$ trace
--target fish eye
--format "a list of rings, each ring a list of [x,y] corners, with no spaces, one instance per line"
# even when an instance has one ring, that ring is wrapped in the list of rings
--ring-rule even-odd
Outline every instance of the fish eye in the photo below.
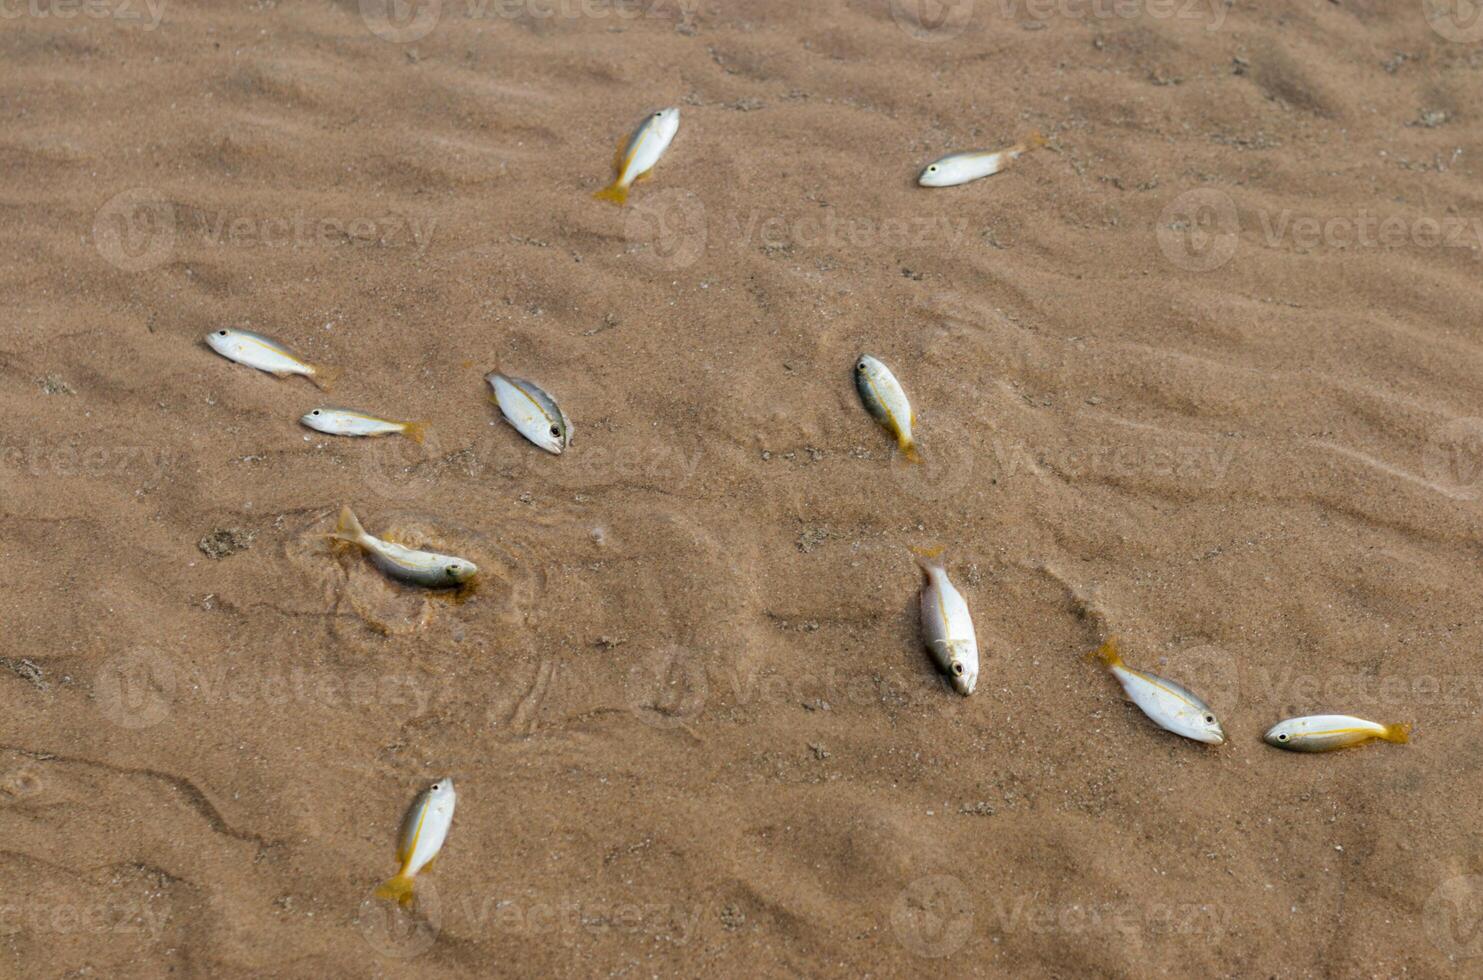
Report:
[[[654,114],[654,118],[661,118],[664,112],[660,111]]]
[[[952,670],[955,675],[961,676],[964,672],[964,668],[963,664],[959,662],[955,662],[952,666]]]
[[[1210,724],[1214,724],[1216,720],[1214,716],[1210,714],[1207,714],[1204,719],[1205,723]]]
[[[934,164],[929,166],[928,172],[935,172],[938,170],[938,166]]]
[[[857,363],[857,371],[858,371],[863,373],[866,369],[866,365],[863,360]]]
[[[319,416],[321,413],[321,411],[316,409],[311,412],[311,414],[315,416]]]
[[[218,331],[218,335],[221,336],[227,336],[228,331],[223,329],[223,330]]]
[[[1287,741],[1289,737],[1287,733],[1280,733],[1277,737],[1278,741],[1283,742]]]
[[[559,427],[555,425],[551,425],[550,434],[554,437],[561,437],[561,431]]]

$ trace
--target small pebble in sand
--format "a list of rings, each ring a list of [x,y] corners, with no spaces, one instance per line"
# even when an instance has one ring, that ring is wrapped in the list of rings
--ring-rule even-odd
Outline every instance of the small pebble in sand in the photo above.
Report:
[[[198,549],[210,559],[220,560],[247,549],[251,546],[253,536],[251,532],[238,528],[218,528],[203,536],[198,543]]]

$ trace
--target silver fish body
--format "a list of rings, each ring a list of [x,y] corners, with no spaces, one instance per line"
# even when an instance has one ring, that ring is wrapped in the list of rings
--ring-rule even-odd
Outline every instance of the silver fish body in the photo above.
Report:
[[[1223,744],[1226,736],[1212,709],[1199,697],[1174,681],[1154,674],[1129,667],[1122,660],[1115,641],[1109,640],[1094,655],[1104,663],[1128,696],[1147,716],[1163,729],[1190,739],[1209,744]]]
[[[1046,144],[1042,135],[1033,133],[1023,142],[999,151],[974,150],[950,154],[930,163],[919,175],[918,182],[920,186],[937,188],[960,185],[998,173],[1019,157]]]
[[[527,440],[551,453],[560,455],[571,443],[574,426],[552,397],[532,381],[507,376],[498,372],[492,372],[485,377],[493,392],[494,399],[505,419]]]
[[[274,375],[281,378],[297,375],[306,377],[323,389],[328,389],[338,374],[337,370],[309,362],[278,341],[260,334],[238,329],[222,328],[207,334],[204,339],[211,349],[230,360]]]
[[[300,418],[300,422],[310,428],[327,434],[354,437],[373,437],[391,434],[403,434],[419,443],[423,442],[426,423],[389,420],[355,410],[327,407],[313,409]]]
[[[1361,744],[1373,740],[1381,740],[1404,744],[1409,741],[1410,725],[1406,723],[1384,724],[1348,715],[1315,715],[1287,719],[1275,725],[1264,734],[1264,742],[1275,747],[1297,752],[1325,752]]]
[[[466,559],[433,552],[408,548],[379,538],[366,531],[347,505],[342,508],[337,528],[331,536],[336,539],[357,545],[365,551],[383,572],[398,580],[430,588],[454,588],[462,586],[474,578],[478,572],[477,565]]]
[[[949,678],[956,691],[965,696],[972,694],[979,671],[979,660],[975,629],[965,599],[950,580],[946,570],[941,566],[919,557],[918,562],[927,578],[920,596],[921,621],[923,636],[928,649]]]
[[[440,852],[450,828],[456,804],[456,795],[451,778],[443,777],[420,794],[405,816],[399,833],[397,856],[400,866],[396,875],[377,888],[376,896],[409,904],[414,894],[414,879]]]
[[[867,410],[895,439],[908,460],[917,461],[918,457],[912,432],[915,417],[904,389],[891,371],[883,362],[868,354],[862,354],[855,363],[854,376],[858,394]]]
[[[673,107],[656,111],[646,116],[616,153],[614,163],[614,180],[609,186],[597,192],[594,196],[622,205],[632,184],[648,175],[667,149],[677,133],[680,119],[680,109]]]

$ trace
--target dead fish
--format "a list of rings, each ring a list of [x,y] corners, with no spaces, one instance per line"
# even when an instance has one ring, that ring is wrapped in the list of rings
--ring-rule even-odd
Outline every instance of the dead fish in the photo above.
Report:
[[[862,354],[856,362],[854,373],[857,390],[863,403],[872,416],[894,437],[908,461],[921,462],[912,435],[915,417],[903,388],[889,369],[879,360],[868,354]]]
[[[594,197],[623,205],[632,184],[647,177],[667,149],[678,130],[680,110],[672,107],[656,111],[647,116],[619,148],[614,161],[615,179],[609,186],[595,193]]]
[[[553,399],[537,385],[527,380],[507,376],[498,372],[492,372],[485,377],[493,392],[494,400],[504,417],[525,438],[546,451],[559,455],[571,444],[573,429],[571,422]]]
[[[205,336],[205,341],[211,349],[230,360],[273,374],[281,379],[295,374],[307,377],[323,390],[328,390],[340,372],[336,369],[306,361],[280,342],[250,331],[224,328],[213,331]]]
[[[943,567],[931,560],[936,552],[918,552],[917,561],[927,577],[920,598],[922,630],[928,649],[949,677],[956,691],[965,696],[972,694],[979,671],[979,663],[975,629],[965,599],[952,583]]]
[[[1207,744],[1222,744],[1226,738],[1214,713],[1203,700],[1173,681],[1129,667],[1123,662],[1114,639],[1110,639],[1091,655],[1102,661],[1121,685],[1131,700],[1152,720],[1167,731]]]
[[[404,434],[418,444],[423,443],[427,426],[426,422],[403,422],[386,419],[354,410],[326,407],[311,410],[300,418],[301,423],[312,429],[329,434],[356,437],[373,437],[396,433]]]
[[[1032,132],[1025,140],[1003,150],[995,151],[978,150],[955,153],[943,157],[929,164],[919,175],[918,184],[924,187],[944,187],[960,185],[998,173],[1021,156],[1046,145],[1046,138],[1040,132]]]
[[[435,782],[418,797],[404,819],[399,835],[397,859],[400,863],[399,872],[376,888],[376,897],[393,900],[404,906],[411,904],[414,894],[414,879],[419,872],[430,865],[444,844],[453,816],[456,798],[452,780],[446,777]]]
[[[1345,715],[1313,715],[1293,718],[1280,722],[1265,733],[1264,740],[1267,744],[1292,751],[1307,752],[1323,752],[1354,746],[1376,739],[1401,744],[1409,743],[1410,723],[1385,724]]]
[[[390,576],[402,581],[430,588],[449,588],[463,586],[477,576],[478,568],[474,563],[462,558],[426,551],[412,549],[382,539],[368,533],[348,506],[344,506],[341,511],[337,528],[329,537],[357,545],[370,555],[375,564]]]

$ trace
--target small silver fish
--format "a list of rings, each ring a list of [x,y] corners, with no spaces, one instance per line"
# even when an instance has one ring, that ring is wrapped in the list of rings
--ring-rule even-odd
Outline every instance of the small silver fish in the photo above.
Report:
[[[895,439],[909,462],[921,462],[913,439],[912,428],[915,422],[915,417],[903,388],[890,370],[879,360],[868,354],[862,354],[855,363],[854,376],[858,393],[867,410]]]
[[[1091,655],[1102,661],[1122,686],[1126,694],[1148,717],[1165,730],[1204,743],[1223,744],[1225,735],[1214,713],[1204,701],[1177,683],[1150,673],[1129,668],[1122,660],[1115,640],[1110,639]]]
[[[382,539],[368,533],[348,506],[344,506],[341,511],[337,528],[330,536],[335,539],[357,545],[370,555],[375,564],[390,576],[399,580],[430,588],[452,588],[465,585],[477,575],[478,569],[474,563],[462,558],[426,551],[411,549]]]
[[[924,187],[944,187],[960,185],[998,173],[1021,156],[1047,144],[1044,136],[1038,132],[1033,132],[1023,142],[999,151],[976,150],[956,153],[945,156],[929,164],[919,175],[918,184]]]
[[[945,569],[931,560],[931,553],[919,553],[918,562],[927,579],[920,596],[920,610],[922,629],[929,650],[950,679],[956,691],[965,696],[973,693],[979,671],[979,660],[975,629],[965,599],[950,580]]]
[[[1317,715],[1293,718],[1280,722],[1265,733],[1264,740],[1267,744],[1292,751],[1307,752],[1323,752],[1354,746],[1375,739],[1403,744],[1409,741],[1410,725],[1406,723],[1384,724],[1346,715]]]
[[[276,340],[250,331],[235,329],[218,329],[204,336],[205,342],[214,351],[232,361],[270,373],[280,378],[296,375],[307,377],[323,390],[328,390],[340,373],[338,369],[308,362]]]
[[[560,455],[571,443],[574,428],[567,416],[547,393],[534,383],[526,380],[507,376],[498,372],[491,372],[485,379],[492,389],[494,400],[504,417],[525,438],[546,451]]]
[[[595,193],[594,197],[621,205],[625,204],[629,188],[636,182],[647,177],[667,149],[677,132],[680,119],[680,109],[672,107],[652,112],[637,126],[630,137],[619,147],[614,160],[614,180],[609,186]]]
[[[301,423],[310,428],[328,434],[357,437],[373,437],[396,433],[401,433],[419,444],[423,443],[427,426],[426,422],[402,422],[382,418],[354,410],[326,407],[311,410],[300,418]]]
[[[395,901],[404,906],[411,904],[414,896],[414,880],[417,874],[431,863],[444,844],[454,813],[456,798],[452,780],[446,777],[439,780],[418,796],[404,818],[399,835],[397,856],[400,866],[398,873],[378,887],[375,893],[377,897]]]

